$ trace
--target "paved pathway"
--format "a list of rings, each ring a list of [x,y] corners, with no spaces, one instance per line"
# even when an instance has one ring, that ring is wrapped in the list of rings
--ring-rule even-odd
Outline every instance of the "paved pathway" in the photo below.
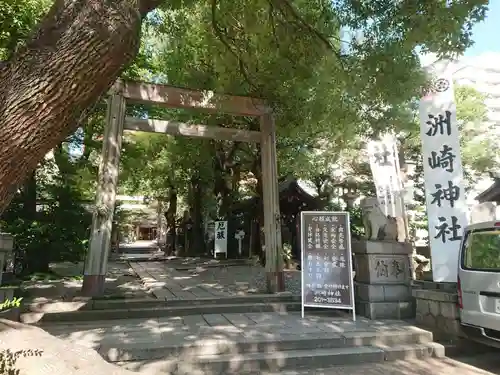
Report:
[[[245,373],[241,375],[498,375],[500,372],[500,363],[496,358],[483,358],[483,362],[475,365],[467,365],[468,358],[461,359],[454,359],[448,358],[438,359],[432,358],[424,360],[402,360],[380,363],[372,363],[342,366],[336,366],[328,368],[289,370],[282,370],[278,372],[261,371]],[[154,362],[150,362],[148,366],[135,366],[131,363],[125,368],[143,375],[165,375],[165,372],[161,370],[157,371],[154,367]]]
[[[471,360],[468,358],[453,359],[447,358],[441,359],[411,360],[402,360],[391,362],[371,364],[364,364],[345,366],[341,366],[324,369],[289,371],[280,371],[279,373],[261,372],[262,375],[365,375],[495,375],[500,373],[500,360],[492,356],[475,358]],[[474,365],[467,364],[470,360]]]
[[[23,288],[28,292],[28,296],[24,298],[24,303],[34,302],[41,303],[52,301],[69,301],[81,295],[82,282],[83,262],[78,263],[65,262],[51,264],[51,270],[62,277],[52,280],[41,280],[27,281],[23,283]],[[108,264],[105,289],[105,295],[112,296],[124,296],[128,298],[136,298],[143,299],[152,298],[147,289],[135,275],[127,262],[119,261],[110,261]]]
[[[142,280],[147,288],[151,289],[157,298],[169,300],[217,297],[243,296],[248,294],[265,293],[265,273],[263,267],[249,265],[235,266],[207,267],[195,265],[190,269],[180,271],[169,266],[168,262],[153,262],[134,262],[130,265]],[[296,271],[290,271],[286,273],[287,291],[296,294],[300,292],[300,273]]]

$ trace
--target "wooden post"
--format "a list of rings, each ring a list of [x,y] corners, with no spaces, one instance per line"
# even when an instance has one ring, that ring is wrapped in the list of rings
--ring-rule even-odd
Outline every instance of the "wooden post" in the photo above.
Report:
[[[89,248],[85,264],[82,292],[84,296],[98,296],[104,294],[105,279],[111,239],[113,216],[116,197],[116,191],[118,179],[119,161],[122,141],[123,125],[125,117],[126,101],[121,94],[120,83],[116,83],[112,90],[108,102],[106,124],[104,135],[96,197]]]
[[[261,149],[262,179],[264,218],[264,235],[266,255],[266,266],[267,284],[269,292],[279,292],[284,291],[283,259],[282,254],[281,226],[279,200],[277,166],[275,129],[274,120],[272,114],[266,114],[261,117],[260,125],[261,131]]]

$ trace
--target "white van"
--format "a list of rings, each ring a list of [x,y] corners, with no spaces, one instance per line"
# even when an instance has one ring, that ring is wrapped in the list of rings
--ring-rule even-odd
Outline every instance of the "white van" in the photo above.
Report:
[[[458,302],[460,314],[460,319],[463,331],[471,339],[490,346],[500,348],[500,222],[486,222],[468,226],[465,230],[461,246],[458,271]]]

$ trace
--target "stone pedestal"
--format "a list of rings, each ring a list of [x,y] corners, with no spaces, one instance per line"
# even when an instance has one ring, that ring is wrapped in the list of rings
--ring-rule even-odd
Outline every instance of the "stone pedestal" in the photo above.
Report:
[[[13,250],[14,244],[14,240],[13,236],[7,233],[0,233],[0,286],[2,283],[2,278],[5,262],[8,256]]]
[[[414,306],[411,294],[411,260],[412,248],[410,244],[397,242],[381,241],[353,241],[352,248],[355,257],[356,267],[355,298],[357,313],[371,319],[406,319],[414,316]]]

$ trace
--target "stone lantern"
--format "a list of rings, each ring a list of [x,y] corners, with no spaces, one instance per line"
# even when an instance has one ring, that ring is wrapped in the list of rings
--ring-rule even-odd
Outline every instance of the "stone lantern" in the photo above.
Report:
[[[347,177],[342,188],[342,198],[345,202],[347,207],[346,208],[347,211],[351,211],[354,207],[354,203],[359,196],[360,195],[358,191],[356,181],[353,177],[349,176],[350,177]]]

